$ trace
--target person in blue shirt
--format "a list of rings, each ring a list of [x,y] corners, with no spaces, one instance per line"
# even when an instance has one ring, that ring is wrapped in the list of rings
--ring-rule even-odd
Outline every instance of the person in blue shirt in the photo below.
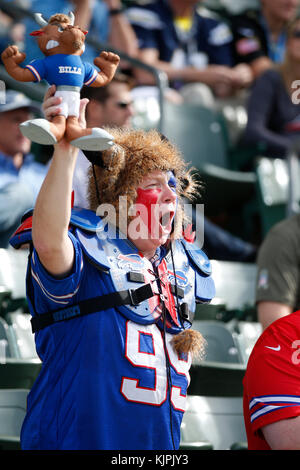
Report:
[[[202,83],[211,88],[215,96],[223,98],[230,96],[240,89],[248,86],[252,78],[249,67],[243,64],[234,67],[232,44],[232,35],[227,25],[212,18],[199,15],[197,8],[199,2],[195,0],[164,0],[151,2],[145,5],[134,5],[128,8],[127,15],[138,38],[139,58],[146,63],[164,71],[167,75],[171,85],[177,89],[188,83]],[[137,70],[136,75],[140,84],[153,84],[153,77],[141,70]]]
[[[27,138],[23,136],[18,125],[28,119],[34,113],[41,112],[40,108],[23,94],[9,89],[5,94],[5,102],[0,105],[0,126],[1,130],[0,135],[0,246],[5,249],[8,245],[9,239],[13,232],[19,224],[25,211],[32,208],[46,173],[46,167],[42,164],[35,161],[34,157],[30,152],[31,142]]]
[[[173,450],[179,448],[181,423],[185,407],[192,354],[203,351],[203,337],[190,327],[196,302],[209,302],[214,295],[210,261],[195,244],[182,237],[183,211],[183,197],[192,197],[196,186],[180,153],[159,132],[110,128],[115,143],[108,149],[85,153],[91,163],[89,175],[89,209],[71,208],[72,181],[78,150],[64,139],[56,144],[52,161],[36,202],[32,218],[32,231],[28,218],[10,241],[16,247],[29,242],[31,246],[27,276],[27,291],[37,352],[43,363],[41,371],[28,397],[26,414],[21,433],[21,445],[24,450]],[[111,217],[107,218],[101,210],[108,211]]]
[[[287,25],[296,17],[299,2],[296,0],[261,0],[257,9],[248,9],[238,15],[229,17],[231,28],[234,38],[234,43],[235,61],[249,64],[253,73],[255,79],[265,71],[271,68],[276,64],[280,64],[283,62],[286,48],[287,34]]]
[[[258,77],[251,91],[248,102],[247,109],[248,118],[246,127],[241,140],[244,147],[249,146],[254,148],[260,146],[262,154],[270,158],[279,158],[286,159],[298,141],[300,128],[299,123],[300,108],[298,99],[299,93],[297,88],[300,66],[300,56],[299,52],[300,40],[300,17],[298,14],[293,21],[291,21],[286,31],[286,51],[284,60],[279,66],[268,69]],[[249,167],[253,168],[255,164],[253,160],[248,162]]]

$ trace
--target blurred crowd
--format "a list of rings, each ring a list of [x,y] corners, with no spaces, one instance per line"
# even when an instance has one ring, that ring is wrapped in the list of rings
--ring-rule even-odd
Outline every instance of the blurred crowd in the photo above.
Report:
[[[187,104],[204,107],[222,113],[228,104],[234,110],[243,109],[245,118],[231,144],[241,149],[252,149],[246,162],[235,160],[235,168],[242,171],[255,171],[255,158],[259,153],[271,158],[285,159],[292,146],[296,145],[300,127],[299,99],[297,92],[300,82],[300,31],[299,0],[248,0],[236,2],[232,0],[125,0],[54,0],[42,3],[35,0],[0,1],[0,53],[10,44],[16,44],[26,55],[25,65],[42,54],[30,32],[37,28],[32,12],[40,12],[46,19],[56,12],[74,12],[76,23],[88,31],[87,44],[83,59],[91,63],[102,48],[120,53],[121,59],[118,76],[104,89],[83,88],[82,96],[88,98],[87,121],[90,126],[133,126],[144,125],[139,113],[141,101],[154,100],[158,108],[151,108],[155,116],[159,116],[158,88],[153,69],[163,72],[167,80],[164,99],[183,106]],[[7,85],[5,100],[0,100],[0,245],[7,248],[9,237],[18,225],[24,212],[34,206],[34,201],[51,157],[51,149],[34,148],[19,131],[19,124],[33,114],[42,115],[42,107],[20,91],[9,90]],[[262,235],[253,240],[230,231],[218,221],[205,219],[204,249],[211,258],[234,261],[254,261],[263,239]],[[80,153],[74,180],[75,204],[85,206],[85,177],[87,170],[87,160]],[[230,136],[232,122],[227,121]]]
[[[248,321],[255,325],[255,335],[244,336],[250,340],[247,356],[260,334],[259,360],[248,361],[253,371],[245,383],[247,394],[265,398],[266,394],[280,396],[297,393],[299,368],[291,365],[290,357],[284,364],[279,355],[269,360],[270,350],[277,355],[285,341],[289,341],[286,354],[290,354],[290,342],[298,330],[298,315],[288,315],[300,309],[300,192],[298,185],[300,166],[291,167],[291,155],[298,157],[300,148],[300,0],[53,0],[49,2],[34,0],[0,0],[0,249],[9,247],[9,239],[19,225],[24,214],[34,208],[36,199],[51,162],[53,147],[31,143],[20,131],[20,124],[34,116],[50,118],[58,111],[42,102],[47,89],[47,83],[39,84],[40,94],[32,92],[36,84],[27,87],[8,78],[1,60],[1,53],[10,45],[16,45],[25,56],[24,65],[42,56],[35,37],[29,34],[38,28],[33,13],[41,13],[46,20],[55,13],[75,13],[75,23],[88,31],[83,60],[90,63],[104,50],[110,50],[122,56],[118,72],[107,86],[99,88],[84,86],[80,96],[87,99],[86,120],[88,127],[157,128],[164,134],[164,112],[175,113],[173,136],[175,145],[194,140],[193,164],[203,182],[197,203],[204,201],[204,213],[195,204],[191,213],[194,226],[200,218],[203,225],[203,249],[210,259],[233,262],[238,266],[254,268],[256,276],[253,306],[248,307],[240,294],[241,312],[229,309],[224,300],[224,316],[215,317],[234,327],[235,336]],[[73,178],[73,204],[87,209],[87,179],[90,163],[80,149]],[[220,142],[220,135],[224,136],[224,148],[220,149],[227,157],[225,168],[212,165],[219,147],[211,145],[214,140]],[[290,434],[284,428],[274,427],[274,434],[281,441]],[[224,205],[210,213],[205,201],[222,201]],[[189,112],[189,121],[203,119],[199,128],[182,123]],[[230,272],[238,292],[241,271],[237,275]],[[296,186],[296,201],[290,200],[292,181]],[[248,439],[251,434],[249,417],[245,417]],[[227,287],[226,271],[222,272],[229,297],[234,293]],[[268,434],[263,435],[272,448],[276,447]],[[199,119],[195,109],[207,110]],[[221,312],[220,298],[216,298],[215,307]],[[300,434],[288,424],[293,437]],[[287,340],[283,333],[289,322]],[[289,411],[295,409],[290,405],[281,407]],[[295,202],[293,214],[287,210]],[[251,280],[245,290],[251,292]],[[247,186],[245,191],[240,190],[243,183]],[[284,389],[290,381],[292,389]],[[225,209],[225,200],[232,202]],[[292,448],[300,449],[298,441]],[[204,175],[207,165],[211,171]],[[230,323],[232,311],[234,323]]]

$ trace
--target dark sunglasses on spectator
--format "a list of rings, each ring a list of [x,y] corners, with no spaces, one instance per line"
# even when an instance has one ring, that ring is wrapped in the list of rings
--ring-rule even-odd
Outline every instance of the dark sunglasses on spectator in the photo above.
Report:
[[[120,108],[125,109],[132,105],[133,104],[132,101],[128,102],[124,102],[120,101],[122,102],[118,102],[117,101],[116,106]]]
[[[294,38],[300,38],[300,30],[296,30],[292,32],[291,36]]]

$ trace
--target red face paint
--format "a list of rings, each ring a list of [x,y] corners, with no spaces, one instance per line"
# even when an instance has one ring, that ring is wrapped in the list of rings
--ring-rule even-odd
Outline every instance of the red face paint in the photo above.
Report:
[[[161,191],[160,189],[149,189],[145,190],[141,188],[137,188],[137,195],[136,204],[141,206],[141,210],[137,207],[139,214],[142,220],[146,226],[150,235],[153,231],[153,226],[155,222],[152,216],[154,211],[154,207],[150,207],[156,205]]]
[[[137,188],[136,210],[138,214],[145,225],[151,238],[160,238],[163,232],[171,231],[171,227],[172,221],[169,216],[170,212],[166,209],[166,205],[169,205],[169,202],[159,201],[162,189],[158,188],[148,189]],[[172,172],[168,172],[168,186],[174,193],[176,198],[176,180]],[[167,213],[166,227],[163,228],[160,224],[163,213]],[[174,218],[175,212],[174,210],[173,216]]]

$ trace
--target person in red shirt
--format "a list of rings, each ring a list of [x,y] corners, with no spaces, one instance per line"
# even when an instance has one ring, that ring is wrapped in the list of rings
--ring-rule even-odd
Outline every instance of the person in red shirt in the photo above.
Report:
[[[281,318],[271,324],[262,334],[254,347],[248,362],[246,372],[243,383],[244,387],[244,417],[249,450],[300,450],[300,310]]]

